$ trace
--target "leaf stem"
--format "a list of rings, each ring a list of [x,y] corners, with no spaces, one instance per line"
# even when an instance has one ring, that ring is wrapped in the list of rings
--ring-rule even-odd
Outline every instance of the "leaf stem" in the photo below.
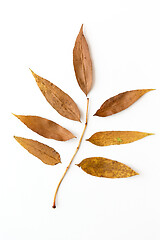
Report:
[[[89,102],[89,98],[87,98],[87,103],[86,116],[86,120],[84,128],[81,136],[77,147],[75,152],[72,158],[71,159],[71,160],[65,171],[60,180],[56,189],[54,197],[53,206],[51,207],[56,208],[56,199],[57,193],[62,182],[71,164],[74,159],[74,158],[78,151],[80,147],[85,131],[87,126],[88,118],[88,112]]]

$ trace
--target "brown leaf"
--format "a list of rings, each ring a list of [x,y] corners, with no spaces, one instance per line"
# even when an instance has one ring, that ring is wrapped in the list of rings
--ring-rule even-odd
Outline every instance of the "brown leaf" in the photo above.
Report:
[[[46,145],[34,140],[30,139],[28,139],[20,137],[14,136],[14,137],[20,145],[24,147],[27,151],[38,158],[44,163],[50,165],[55,165],[59,163],[61,163],[60,156],[58,152],[57,152],[52,148]]]
[[[123,144],[130,143],[143,138],[150,135],[153,135],[153,133],[149,133],[133,131],[106,131],[102,132],[97,132],[94,134],[88,139],[86,140],[98,146],[102,146],[117,145]]]
[[[32,73],[36,81],[38,86],[48,102],[59,114],[69,119],[77,121],[80,121],[80,112],[76,104],[70,96],[64,92],[59,88],[55,85],[49,81],[41,77],[36,74],[31,70]]]
[[[91,59],[87,42],[83,34],[83,24],[77,37],[73,51],[73,63],[76,77],[79,85],[83,92],[87,95],[91,88],[92,82],[92,63]]]
[[[91,175],[99,177],[112,178],[125,178],[130,177],[139,174],[126,165],[116,161],[111,160],[106,158],[100,157],[90,157],[92,158],[87,158],[82,161],[81,163],[77,164],[78,166],[82,168],[82,170]]]
[[[60,141],[66,141],[75,137],[71,132],[54,122],[50,120],[40,117],[36,116],[32,116],[18,115],[12,114],[15,116],[19,119],[29,128],[35,132],[42,136],[50,139],[54,139]]]
[[[119,112],[123,110],[124,110],[130,106],[142,96],[146,93],[155,89],[139,89],[141,90],[136,90],[128,91],[121,93],[107,100],[102,104],[100,108],[94,115],[95,116],[105,117]]]

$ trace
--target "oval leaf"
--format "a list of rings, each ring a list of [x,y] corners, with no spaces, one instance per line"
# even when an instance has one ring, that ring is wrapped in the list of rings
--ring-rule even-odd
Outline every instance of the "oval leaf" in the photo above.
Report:
[[[60,141],[66,141],[75,137],[71,132],[54,122],[50,120],[40,117],[36,116],[32,116],[18,115],[12,114],[15,116],[20,120],[29,128],[33,131],[44,137],[51,139],[54,139]]]
[[[55,85],[49,81],[41,77],[36,74],[31,70],[32,73],[36,81],[38,86],[48,102],[59,114],[69,119],[77,121],[80,121],[80,112],[76,104],[70,96],[64,92],[59,88]]]
[[[91,59],[87,42],[83,34],[83,24],[77,37],[73,51],[73,62],[76,78],[80,87],[85,94],[87,95],[91,88],[92,82],[92,63]]]
[[[99,177],[112,178],[125,178],[130,177],[139,174],[126,165],[116,161],[111,160],[106,158],[100,157],[90,157],[92,158],[87,158],[77,165],[78,166],[82,168],[82,170],[91,175]]]
[[[141,90],[136,90],[128,91],[121,93],[107,100],[102,104],[100,108],[94,115],[95,116],[105,117],[108,116],[112,115],[121,111],[124,110],[130,106],[135,102],[142,96],[146,93],[155,89],[139,89]]]
[[[98,146],[102,146],[117,145],[123,144],[130,143],[143,138],[150,135],[154,135],[151,133],[140,132],[134,131],[106,131],[102,132],[97,132],[94,134],[88,139],[86,140]]]
[[[61,163],[60,158],[60,156],[58,152],[57,152],[52,148],[46,145],[34,140],[30,139],[28,139],[20,137],[14,136],[14,137],[20,145],[24,147],[27,151],[38,158],[44,163],[50,165],[55,165],[59,163]]]

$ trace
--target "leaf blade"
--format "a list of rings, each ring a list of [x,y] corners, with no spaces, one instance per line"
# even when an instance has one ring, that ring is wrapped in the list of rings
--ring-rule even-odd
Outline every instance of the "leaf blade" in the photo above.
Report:
[[[146,93],[150,91],[154,90],[156,89],[139,89],[137,90],[127,91],[119,94],[115,96],[110,98],[104,102],[94,115],[95,116],[104,117],[112,115],[122,111],[129,107],[141,97]]]
[[[14,136],[14,137],[19,144],[23,147],[31,154],[38,158],[44,163],[50,165],[55,165],[59,163],[61,163],[60,156],[58,152],[57,152],[52,148],[46,145],[34,140],[30,139],[28,139],[20,137]]]
[[[91,88],[92,84],[92,63],[89,51],[88,45],[83,33],[83,23],[75,42],[75,45],[73,51],[73,62],[76,78],[79,85],[82,91],[87,95],[89,92]]]
[[[139,174],[126,165],[122,163],[109,159],[101,157],[90,157],[92,158],[87,158],[83,160],[78,164],[76,165],[78,166],[84,171],[88,174],[93,175],[91,176],[110,178],[125,178],[137,175]]]
[[[71,97],[55,85],[49,81],[43,78],[36,74],[30,69],[31,72],[34,77],[39,88],[46,99],[53,108],[62,116],[75,121],[80,121],[80,112],[77,105],[76,104]]]
[[[40,135],[46,138],[53,139],[59,141],[66,141],[70,139],[71,139],[76,137],[69,131],[58,124],[50,120],[37,116],[24,115],[20,115],[12,114],[16,117],[22,122],[30,129]]]
[[[106,131],[102,132],[98,132],[94,133],[89,139],[86,140],[98,146],[102,146],[117,145],[131,143],[135,141],[139,140],[145,137],[150,135],[154,135],[153,133],[149,133],[134,131]]]

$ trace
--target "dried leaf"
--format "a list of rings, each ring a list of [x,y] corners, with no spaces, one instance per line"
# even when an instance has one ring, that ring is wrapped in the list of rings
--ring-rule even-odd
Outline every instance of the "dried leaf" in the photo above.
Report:
[[[87,158],[82,161],[81,163],[77,164],[78,166],[82,168],[82,170],[91,175],[99,177],[112,178],[125,178],[130,177],[139,174],[126,165],[116,161],[111,160],[106,158],[100,157],[90,157],[92,158]]]
[[[80,121],[80,112],[76,104],[73,99],[54,84],[36,74],[31,70],[32,73],[36,81],[38,86],[46,99],[55,110],[60,114],[65,117],[76,121]],[[83,24],[77,37],[73,51],[73,61],[74,69],[77,81],[81,89],[87,95],[92,87],[92,63],[87,42],[83,33]],[[125,164],[102,157],[92,157],[82,160],[78,165],[82,170],[91,175],[99,177],[112,178],[125,178],[137,175],[139,174]],[[14,115],[18,118],[28,127],[37,133],[47,138],[55,139],[61,141],[65,141],[74,137],[74,135],[66,129],[56,123],[44,118],[34,116]],[[121,93],[105,101],[100,108],[95,114],[96,116],[105,117],[119,112],[129,107],[142,96],[146,93],[155,89],[140,89],[138,90],[134,90]],[[121,144],[130,143],[153,134],[134,131],[105,131],[103,132],[97,132],[90,137],[87,141],[99,146],[117,145]],[[30,153],[37,157],[46,164],[55,165],[61,162],[59,153],[50,147],[37,141],[30,139],[15,137],[16,140]],[[78,151],[81,145],[88,122],[88,115],[89,97],[87,99],[86,121],[81,135],[76,149],[68,165],[59,182],[54,195],[53,208],[56,208],[56,197],[60,186]]]
[[[76,77],[79,85],[83,92],[87,95],[89,92],[91,88],[92,82],[92,63],[91,59],[87,42],[83,34],[83,24],[77,37],[73,51],[73,63]]]
[[[54,139],[60,141],[66,141],[75,137],[72,133],[58,124],[50,120],[40,117],[36,116],[32,116],[18,115],[12,114],[15,116],[20,120],[29,128],[33,131],[44,137],[51,139]]]
[[[60,156],[58,152],[57,152],[52,148],[46,145],[34,140],[30,139],[28,139],[20,137],[14,136],[14,137],[20,145],[24,147],[27,151],[38,158],[44,163],[50,165],[55,165],[59,163],[61,163]]]
[[[102,104],[100,108],[94,115],[95,116],[105,117],[119,112],[123,110],[124,110],[130,106],[135,102],[142,96],[146,93],[155,89],[141,89],[139,90],[134,90],[121,93],[107,100]]]
[[[77,121],[80,121],[80,112],[76,104],[70,96],[64,92],[59,88],[55,85],[49,81],[41,77],[36,74],[31,70],[32,73],[36,81],[38,86],[48,102],[59,114],[69,119]]]
[[[143,138],[150,135],[153,135],[153,133],[149,133],[133,131],[106,131],[102,132],[97,132],[94,134],[88,139],[86,140],[98,146],[102,146],[117,145],[123,144],[130,143]]]

